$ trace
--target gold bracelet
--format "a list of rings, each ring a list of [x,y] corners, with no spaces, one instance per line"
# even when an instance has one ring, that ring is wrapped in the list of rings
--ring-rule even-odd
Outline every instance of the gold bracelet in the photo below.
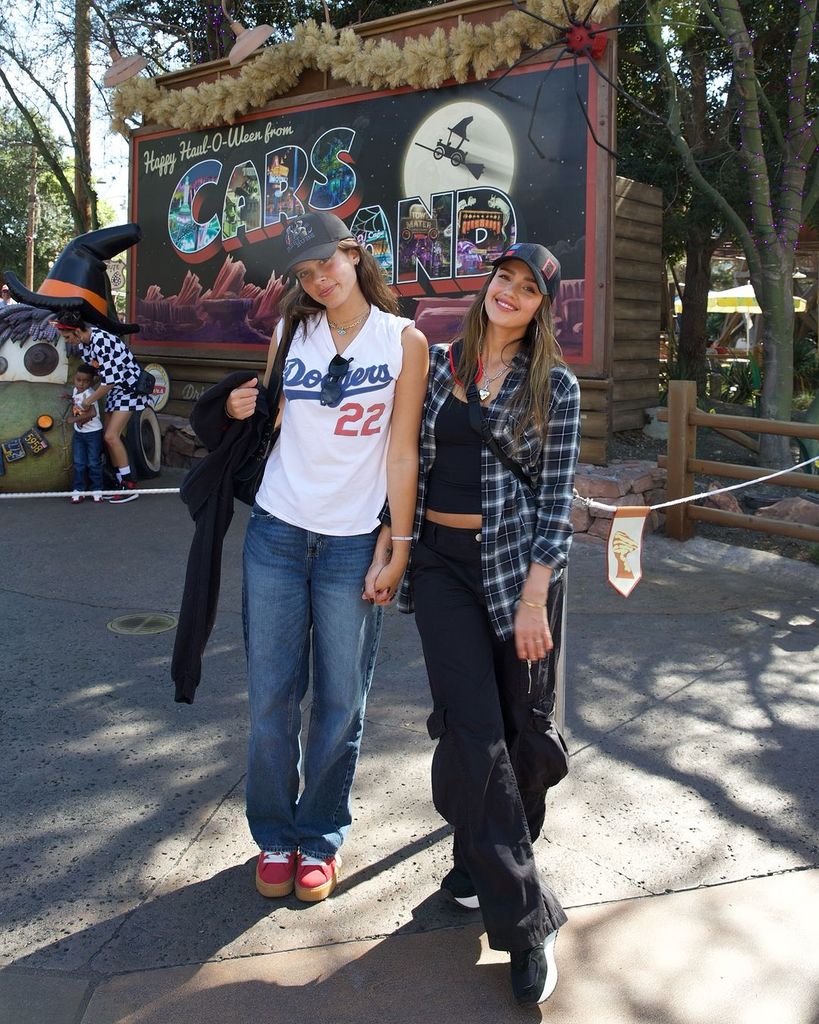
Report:
[[[519,598],[519,603],[531,608],[536,609],[544,609],[547,605],[544,603],[542,604],[530,602],[522,597]]]

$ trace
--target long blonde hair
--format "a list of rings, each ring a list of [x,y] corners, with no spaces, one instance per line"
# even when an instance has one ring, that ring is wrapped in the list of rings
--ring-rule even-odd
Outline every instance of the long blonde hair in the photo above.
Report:
[[[521,345],[529,355],[525,379],[510,398],[507,408],[514,414],[516,421],[513,433],[514,440],[519,441],[524,431],[533,425],[544,438],[548,425],[548,413],[550,397],[550,375],[553,367],[566,365],[554,333],[550,298],[545,294],[537,311],[527,326]],[[461,333],[456,339],[462,342],[456,373],[465,388],[477,376],[482,344],[489,322],[485,307],[485,299],[489,286],[497,271],[496,267],[475,297],[465,317]]]

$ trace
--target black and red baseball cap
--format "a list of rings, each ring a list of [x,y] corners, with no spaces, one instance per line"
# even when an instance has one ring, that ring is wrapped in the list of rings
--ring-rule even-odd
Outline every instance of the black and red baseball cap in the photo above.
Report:
[[[303,261],[317,259],[326,259],[333,255],[340,241],[353,237],[351,232],[340,218],[332,214],[324,212],[311,212],[287,221],[283,235],[284,265],[282,269],[283,276],[290,273],[295,264]]]
[[[536,243],[519,242],[509,246],[492,264],[496,267],[504,262],[513,259],[521,260],[529,267],[533,274],[541,294],[548,295],[553,303],[559,289],[561,278],[561,266],[556,257],[545,247]]]

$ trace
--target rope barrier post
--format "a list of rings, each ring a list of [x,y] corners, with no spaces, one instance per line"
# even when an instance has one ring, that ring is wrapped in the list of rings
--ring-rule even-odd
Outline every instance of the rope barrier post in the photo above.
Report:
[[[692,381],[669,381],[668,415],[667,499],[672,502],[692,494],[694,487],[694,476],[689,467],[689,460],[696,456],[696,427],[690,423],[690,415],[696,408],[696,383]],[[673,539],[684,541],[693,538],[695,531],[694,523],[687,514],[687,504],[681,504],[668,508],[666,514],[666,534]]]

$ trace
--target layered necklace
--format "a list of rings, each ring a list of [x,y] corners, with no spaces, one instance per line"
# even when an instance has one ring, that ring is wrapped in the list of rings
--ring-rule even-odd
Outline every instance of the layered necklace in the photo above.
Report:
[[[502,361],[501,367],[494,375],[490,376],[486,373],[481,355],[479,352],[477,370],[475,378],[475,383],[482,382],[478,387],[479,398],[482,402],[487,400],[490,396],[490,385],[496,380],[505,372],[511,368],[511,364]],[[449,362],[453,378],[457,384],[465,388],[457,376],[451,346],[449,352]]]
[[[362,324],[368,317],[370,313],[369,306],[365,312],[355,319],[346,324],[337,324],[327,318],[328,325],[332,329],[341,337],[345,336],[348,331]]]
[[[478,389],[479,396],[481,401],[486,401],[490,396],[490,385],[510,368],[510,364],[502,363],[500,370],[490,377],[484,369],[482,359],[479,363],[479,379],[482,382]]]

